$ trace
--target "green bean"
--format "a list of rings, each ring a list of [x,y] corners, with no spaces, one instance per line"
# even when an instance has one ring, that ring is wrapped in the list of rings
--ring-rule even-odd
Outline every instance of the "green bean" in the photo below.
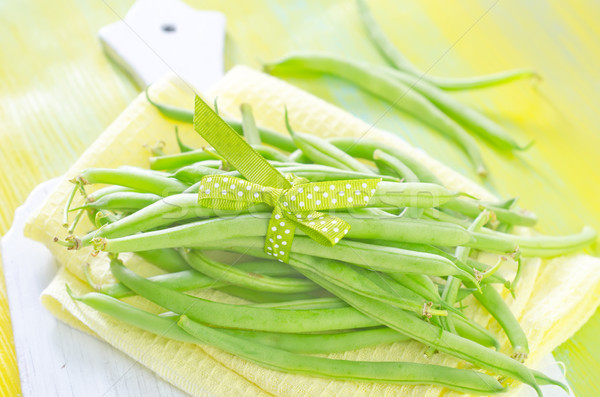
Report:
[[[547,258],[564,255],[582,250],[592,244],[597,239],[597,233],[592,227],[585,226],[580,233],[562,236],[523,236],[507,234],[493,231],[486,229],[479,233],[472,233],[473,239],[472,241],[463,245],[486,251],[505,253],[517,252],[517,248],[523,256],[534,257]]]
[[[150,168],[153,170],[161,170],[178,169],[185,166],[202,161],[209,160],[215,160],[215,152],[211,149],[197,149],[188,152],[154,157],[150,157]]]
[[[501,284],[507,287],[510,285],[509,281],[497,273],[494,273],[480,282],[486,284],[484,283],[495,284],[493,283]],[[487,265],[470,258],[467,258],[466,263],[469,266],[481,273],[484,273],[490,269],[490,266]]]
[[[276,168],[283,174],[291,173],[299,177],[303,177],[311,181],[316,181],[314,182],[333,180],[358,179],[370,179],[375,176],[371,173],[361,173],[352,171],[342,170],[331,167],[311,164],[312,165],[301,165],[289,167]],[[398,178],[387,176],[380,176],[383,181],[395,182],[399,182]]]
[[[268,206],[261,204],[254,206],[242,211],[215,210],[211,208],[202,207],[198,203],[198,194],[184,193],[167,197],[117,221],[98,230],[89,233],[80,239],[83,245],[88,245],[95,237],[109,237],[114,238],[126,236],[176,222],[188,219],[201,218],[208,218],[216,216],[221,216],[223,217],[269,210]],[[165,248],[179,247],[180,245]]]
[[[399,183],[381,182],[378,186],[375,194],[369,201],[369,206],[391,206],[392,208],[405,207],[410,207],[427,208],[436,207],[458,196],[459,193],[451,191],[440,185],[416,182],[410,183]]]
[[[217,280],[191,269],[179,254],[174,249],[167,249],[163,251],[172,251],[176,253],[183,262],[184,270],[179,270],[174,269],[169,273],[148,278],[148,279],[168,288],[183,291],[198,289],[213,288],[217,289],[229,286],[229,284],[221,279]],[[235,268],[254,274],[275,277],[303,277],[297,271],[287,264],[269,260],[260,260],[256,261],[235,264]],[[97,290],[118,298],[134,295],[133,291],[122,284],[117,283],[97,286]],[[164,265],[165,261],[160,259],[160,267],[166,270]],[[137,253],[147,253],[149,251]]]
[[[166,117],[182,122],[193,124],[193,110],[189,110],[155,102],[150,99],[146,91],[146,98],[158,111]],[[258,127],[258,130],[261,140],[266,143],[272,145],[288,152],[296,150],[295,146],[290,138],[273,130],[263,127]],[[222,118],[226,123],[239,134],[242,134],[243,130],[242,124],[240,121],[226,118]]]
[[[307,237],[296,236],[292,248],[292,253],[317,256],[333,260],[337,260],[378,271],[423,274],[442,276],[455,275],[470,279],[474,279],[471,275],[461,270],[450,261],[443,257],[430,254],[390,247],[377,246],[356,241],[341,241],[333,247],[324,247]],[[322,266],[330,265],[327,261]]]
[[[248,329],[267,331],[295,333],[324,331],[368,327],[378,325],[378,323],[350,308],[323,309],[311,310],[291,310],[247,307],[214,302],[184,294],[158,285],[139,276],[123,266],[118,260],[112,259],[111,264],[111,271],[118,280],[139,295],[166,309],[179,314],[184,314],[195,320],[220,327]]]
[[[286,108],[285,115],[285,121],[286,127],[297,147],[310,159],[315,163],[330,166],[341,169],[373,174],[370,168],[326,141],[316,136],[293,131],[290,125],[287,110]]]
[[[487,395],[501,392],[505,390],[493,377],[479,372],[426,364],[394,362],[377,362],[338,360],[318,357],[300,355],[254,342],[249,339],[231,335],[205,326],[193,321],[187,316],[182,316],[177,323],[181,328],[204,343],[215,347],[265,367],[275,370],[344,380],[410,384],[434,384],[460,391]]]
[[[500,343],[490,331],[473,321],[461,316],[453,316],[453,324],[457,335],[475,342],[486,347],[494,347],[498,352],[501,346]]]
[[[594,243],[597,237],[597,232],[592,228],[586,225],[580,233],[562,236],[521,236],[489,231],[490,236],[496,236],[513,242],[518,245],[519,249],[524,256],[546,258],[573,253],[581,250]]]
[[[380,163],[386,166],[392,170],[394,174],[403,179],[407,182],[419,182],[418,177],[404,164],[397,158],[381,150],[378,149],[374,151],[373,158],[377,165],[378,163],[378,168]]]
[[[334,260],[326,260],[320,261],[318,266],[312,266],[306,255],[298,254],[293,254],[290,258],[290,264],[295,267],[299,267],[316,273],[330,282],[342,288],[350,289],[356,293],[376,300],[390,304],[392,306],[420,314],[429,316],[434,315],[447,315],[446,311],[441,310],[429,309],[426,300],[416,295],[399,285],[394,286],[397,288],[383,288],[379,285],[385,285],[385,279],[377,280],[373,281],[367,274],[372,272]]]
[[[292,301],[307,300],[325,297],[331,297],[332,295],[328,292],[319,287],[319,288],[312,291],[291,293],[282,293],[263,291],[232,285],[227,285],[229,286],[220,287],[219,290],[232,296],[244,299],[257,304],[271,304],[284,303]],[[245,305],[244,306],[252,307],[255,305]],[[279,309],[276,305],[274,309]],[[266,309],[269,306],[265,306]]]
[[[401,310],[390,310],[390,306],[372,299],[367,298],[347,290],[332,285],[314,273],[308,272],[303,269],[298,269],[305,275],[354,307],[358,310],[379,321],[383,324],[399,332],[448,354],[470,362],[480,367],[510,378],[518,380],[533,387],[540,397],[542,394],[531,370],[511,358],[482,346],[477,343],[440,329],[436,326],[421,320],[414,315]]]
[[[408,273],[390,272],[389,274],[393,280],[417,294],[434,303],[438,304],[442,302],[440,295],[439,297],[438,289],[428,276],[420,273]]]
[[[408,338],[388,328],[378,328],[361,331],[337,333],[333,334],[290,334],[224,329],[220,331],[233,335],[239,335],[256,342],[296,353],[323,354],[357,349],[378,344],[403,341]],[[199,341],[175,325],[180,315],[161,316],[146,312],[136,307],[109,296],[98,293],[89,293],[82,296],[75,296],[67,284],[67,291],[72,298],[116,319],[125,323],[166,338],[189,343],[199,343]]]
[[[325,54],[311,53],[297,53],[265,66],[265,70],[272,74],[289,74],[301,70],[329,74],[341,78],[354,84],[366,91],[388,102],[392,105],[418,119],[456,143],[465,153],[475,168],[478,175],[485,176],[486,170],[478,147],[475,141],[462,127],[440,110],[421,94],[406,85],[383,74],[375,72],[370,64],[357,62]]]
[[[141,193],[133,191],[126,191],[122,192],[116,192],[103,195],[99,198],[85,204],[75,209],[102,209],[122,211],[138,210],[160,200],[163,197],[152,193]]]
[[[117,185],[113,185],[101,188],[87,195],[87,202],[93,202],[105,196],[113,193],[122,192],[132,192],[136,190],[130,188]]]
[[[289,159],[294,162],[298,163],[307,164],[312,163],[312,161],[306,156],[302,150],[298,149],[297,149],[290,154]]]
[[[387,343],[408,341],[409,338],[387,327],[385,328],[377,328],[357,331],[322,334],[296,334],[272,333],[242,330],[222,329],[219,331],[230,335],[240,337],[262,345],[273,347],[294,353],[305,354],[324,354],[354,350],[375,345]]]
[[[163,287],[179,291],[186,291],[198,289],[217,288],[228,286],[227,282],[209,277],[194,270],[184,270],[179,272],[169,273],[150,277],[147,279]],[[134,295],[136,294],[121,283],[114,283],[96,287],[98,291],[116,298],[121,298]]]
[[[176,140],[181,153],[186,152],[188,152],[194,150],[193,148],[183,143],[180,137],[179,132],[178,126],[174,126]]]
[[[164,337],[178,341],[189,343],[198,343],[198,340],[182,330],[176,325],[176,321],[171,318],[167,318],[146,312],[136,307],[121,301],[113,297],[101,293],[91,292],[81,296],[75,296],[67,284],[66,287],[67,291],[71,298],[87,305],[98,311],[127,324],[134,326],[148,332]]]
[[[393,156],[406,165],[417,177],[422,182],[442,185],[441,181],[428,169],[415,159],[401,150],[396,148],[391,147],[385,143],[369,139],[363,138],[359,140],[355,138],[341,137],[335,137],[328,140],[332,144],[354,157],[361,158],[369,160],[373,160],[375,150],[378,149]]]
[[[521,214],[515,211],[504,209],[488,203],[460,198],[456,198],[441,204],[442,209],[443,207],[461,214],[474,218],[481,212],[481,208],[484,208],[493,211],[498,221],[511,224],[531,227],[537,223],[537,217],[533,213],[523,211]]]
[[[238,238],[258,236],[265,237],[270,213],[256,213],[252,215],[241,215],[234,218],[217,218],[186,224],[152,232],[132,235],[127,235],[126,230],[133,230],[137,232],[144,229],[141,224],[154,226],[164,221],[163,212],[150,214],[156,217],[148,221],[145,216],[134,216],[148,207],[125,218],[136,217],[132,221],[120,224],[108,231],[125,237],[113,238],[97,237],[92,233],[80,240],[84,244],[94,241],[95,249],[118,253],[161,248],[190,247],[207,248],[210,244],[217,245],[216,243]],[[471,242],[472,237],[464,228],[454,225],[422,220],[413,220],[395,217],[385,218],[359,218],[350,214],[339,213],[335,215],[353,225],[346,237],[357,239],[387,239],[444,246],[453,246],[471,244],[471,246],[486,245],[495,247],[504,242],[504,240],[482,234],[485,238]],[[303,234],[300,229],[296,234]],[[513,243],[506,243],[513,247]],[[107,236],[106,232],[101,236]]]
[[[423,215],[428,219],[455,224],[463,227],[467,228],[471,223],[469,219],[465,217],[460,217],[460,218],[434,208],[429,208],[423,210]]]
[[[184,259],[176,249],[155,249],[153,250],[137,251],[136,254],[149,263],[159,268],[168,272],[177,272],[190,269],[190,267]]]
[[[189,186],[179,181],[144,170],[132,167],[122,167],[117,169],[99,168],[90,168],[82,171],[79,177],[83,184],[113,184],[128,187],[142,192],[153,193],[163,197],[169,195],[182,192]]]
[[[347,307],[348,305],[343,301],[335,297],[326,297],[320,298],[299,300],[295,300],[283,302],[273,302],[249,304],[248,306],[255,307],[262,307],[282,309],[289,309],[293,310],[302,309],[313,309],[330,308]]]
[[[279,151],[273,148],[267,146],[261,145],[252,145],[253,149],[263,156],[267,160],[283,162],[288,162],[289,158],[285,155]]]
[[[463,104],[433,85],[417,76],[391,69],[383,68],[380,71],[409,86],[423,95],[450,117],[495,147],[502,150],[524,150],[531,145],[521,146],[499,125],[487,117],[468,106]]]
[[[172,177],[181,181],[184,183],[194,183],[198,182],[201,178],[207,175],[223,174],[227,172],[219,169],[207,167],[198,163],[193,163],[193,164],[181,167],[177,171],[172,174]]]
[[[442,294],[442,298],[448,305],[453,306],[457,300],[459,290],[461,285],[461,281],[454,277],[448,276],[445,288]],[[487,224],[490,218],[490,212],[484,209],[474,220],[467,230],[471,232],[478,231],[486,224]],[[458,246],[455,251],[455,256],[458,261],[464,263],[469,256],[471,249],[463,246]],[[455,331],[452,316],[448,316],[448,318],[441,320],[443,327],[451,331]]]
[[[481,287],[481,293],[475,291],[474,296],[479,302],[496,320],[500,325],[506,334],[513,348],[513,355],[518,361],[523,362],[529,352],[527,337],[514,315],[504,300],[492,285],[485,285]]]
[[[251,107],[248,103],[244,103],[240,105],[240,109],[242,117],[242,122],[243,134],[248,144],[253,145],[260,145],[261,143],[260,138],[254,118]]]
[[[309,280],[296,278],[272,277],[262,274],[247,272],[239,268],[215,261],[198,251],[192,250],[185,250],[184,256],[190,266],[201,273],[218,280],[227,282],[228,284],[240,286],[251,289],[262,291],[285,293],[305,292],[317,289],[319,287]]]
[[[364,0],[357,0],[360,16],[370,39],[384,59],[394,68],[404,71],[429,82],[445,90],[459,90],[483,88],[495,85],[507,83],[519,79],[531,77],[539,77],[535,71],[523,68],[505,71],[488,75],[463,78],[449,78],[430,76],[416,68],[407,58],[402,55],[390,41],[380,28],[374,18]]]

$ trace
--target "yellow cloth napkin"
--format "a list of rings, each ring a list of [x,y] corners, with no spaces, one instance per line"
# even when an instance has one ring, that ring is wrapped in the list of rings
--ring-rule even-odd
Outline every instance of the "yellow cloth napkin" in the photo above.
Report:
[[[92,279],[97,283],[112,282],[105,255],[91,256],[89,248],[74,252],[51,242],[55,236],[64,237],[65,232],[62,226],[62,208],[71,186],[68,180],[86,167],[116,167],[123,164],[147,167],[149,154],[148,147],[161,140],[165,142],[167,152],[176,152],[172,122],[163,118],[140,95],[98,139],[69,170],[65,179],[47,199],[39,211],[31,216],[25,228],[26,236],[44,243],[56,257],[62,266],[56,277],[44,292],[41,299],[46,308],[62,321],[92,334],[116,347],[176,386],[193,395],[211,394],[220,396],[241,395],[311,396],[358,395],[439,396],[447,391],[439,387],[390,385],[337,381],[283,373],[262,368],[214,348],[174,342],[120,323],[70,299],[63,286],[68,283],[76,294],[82,294],[90,290],[84,280],[83,266],[90,265]],[[288,107],[292,124],[296,129],[322,136],[349,136],[383,140],[390,145],[402,148],[432,170],[449,188],[467,192],[483,199],[494,199],[489,192],[399,139],[373,128],[344,111],[284,82],[242,66],[231,70],[207,95],[207,100],[218,95],[220,112],[239,117],[239,105],[244,102],[251,104],[258,123],[283,132],[283,105]],[[507,296],[511,308],[525,329],[530,342],[531,354],[526,364],[533,365],[568,338],[587,321],[600,303],[600,260],[586,255],[576,255],[542,262],[538,259],[529,259],[514,301]],[[427,362],[446,365],[460,365],[457,359],[438,353],[428,360],[424,358],[425,345],[415,342],[404,342],[334,354],[330,357],[355,360]],[[150,94],[160,101],[191,108],[194,96],[174,77],[169,77],[154,85]],[[474,302],[469,302],[471,313],[479,322],[498,334],[506,350],[508,345],[497,324]],[[127,265],[144,276],[160,273],[158,269],[133,256],[123,255]],[[191,145],[200,146],[202,142],[189,125],[180,127],[183,139]],[[222,301],[241,302],[216,291],[200,291],[196,295]],[[159,312],[160,308],[139,297],[130,297],[127,301],[150,311]],[[76,231],[81,234],[91,226],[83,222]]]

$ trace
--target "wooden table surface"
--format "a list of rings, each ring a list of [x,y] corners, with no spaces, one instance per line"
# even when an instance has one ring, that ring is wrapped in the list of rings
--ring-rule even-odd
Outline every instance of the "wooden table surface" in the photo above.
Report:
[[[520,196],[522,205],[535,211],[541,218],[539,230],[548,233],[576,232],[586,223],[600,231],[600,118],[598,108],[600,100],[600,24],[600,3],[594,0],[562,1],[537,1],[461,0],[448,3],[441,0],[395,2],[376,0],[368,1],[383,29],[412,61],[431,74],[449,76],[481,74],[519,66],[533,66],[543,75],[542,83],[520,82],[509,86],[457,95],[503,123],[520,142],[536,141],[534,148],[522,155],[508,157],[481,145],[497,191],[505,197]],[[15,210],[35,185],[61,174],[139,92],[129,78],[103,54],[96,36],[98,29],[124,16],[132,1],[100,0],[25,0],[0,3],[0,107],[0,235],[8,230]],[[383,64],[365,36],[352,0],[321,1],[275,0],[232,2],[206,0],[187,2],[195,8],[220,10],[227,15],[226,68],[240,62],[259,68],[261,60],[272,60],[291,50],[322,50]],[[422,130],[395,109],[386,113],[387,105],[333,78],[290,79],[290,81],[378,126],[400,132],[408,141],[423,148],[464,174],[471,174],[468,165],[454,147],[434,133]],[[595,396],[600,363],[600,311],[580,331],[554,352],[557,359],[567,363],[567,376],[577,396]],[[0,395],[18,395],[19,385],[3,279],[0,279]]]

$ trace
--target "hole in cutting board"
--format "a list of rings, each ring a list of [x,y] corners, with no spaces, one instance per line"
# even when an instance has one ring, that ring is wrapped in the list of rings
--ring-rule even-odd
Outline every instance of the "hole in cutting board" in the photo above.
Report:
[[[177,30],[175,25],[173,24],[165,24],[161,26],[161,30],[164,32],[169,33],[173,33]]]

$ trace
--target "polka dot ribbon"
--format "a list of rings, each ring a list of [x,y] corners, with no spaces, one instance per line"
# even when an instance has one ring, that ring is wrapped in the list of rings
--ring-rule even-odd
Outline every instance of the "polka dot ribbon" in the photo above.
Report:
[[[199,189],[199,204],[206,207],[228,210],[240,210],[258,203],[265,203],[274,208],[268,227],[265,244],[265,253],[287,263],[296,226],[313,239],[323,245],[332,246],[339,242],[349,231],[350,225],[341,219],[318,211],[333,209],[342,209],[366,206],[373,195],[381,179],[346,180],[310,183],[307,179],[286,175],[286,179],[292,184],[290,188],[277,188],[258,184],[239,178],[220,175],[211,175],[202,178]]]

